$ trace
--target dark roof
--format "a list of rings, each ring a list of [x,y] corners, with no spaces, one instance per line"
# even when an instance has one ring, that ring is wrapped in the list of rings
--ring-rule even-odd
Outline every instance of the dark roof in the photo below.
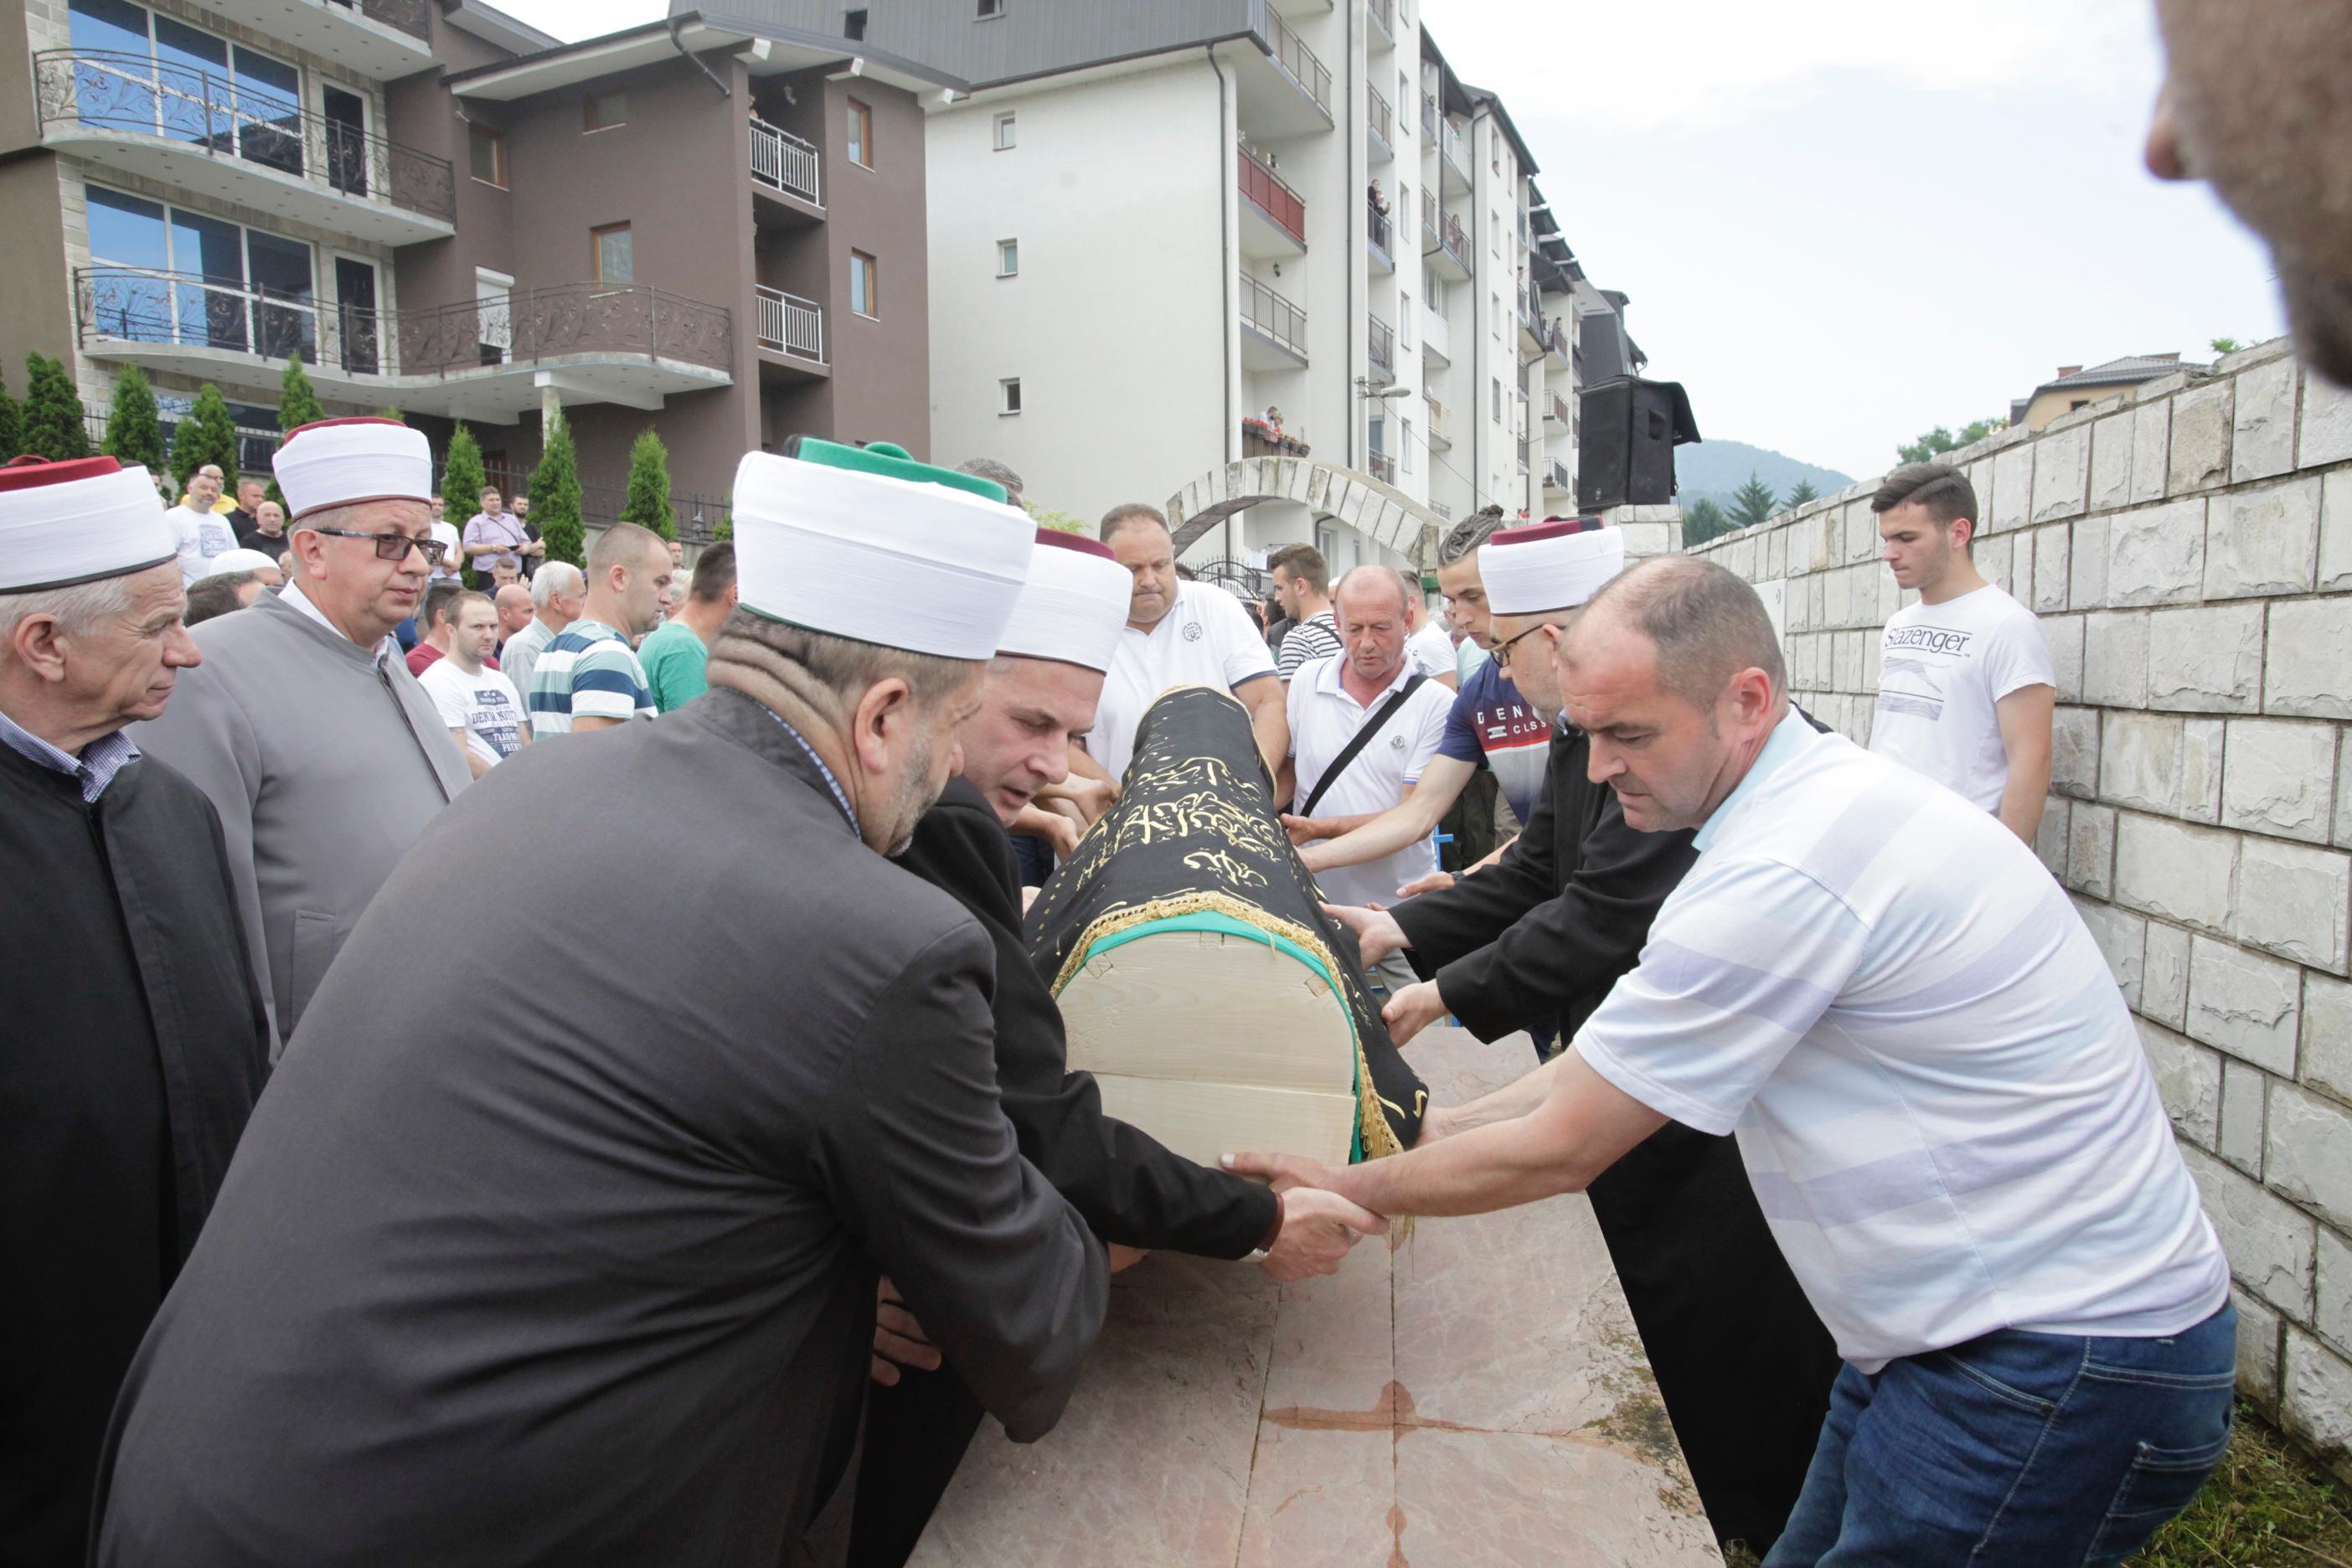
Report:
[[[1440,48],[1424,20],[1421,34],[1423,59],[1435,63],[1439,68],[1441,110],[1445,113],[1467,115],[1473,111],[1473,105],[1468,93]]]
[[[2183,363],[2178,353],[2126,356],[2072,373],[2036,386],[2034,396],[2047,391],[2122,385],[2136,385],[2181,370],[2202,371],[2205,365]]]
[[[1530,176],[1538,172],[1537,161],[1517,129],[1499,96],[1486,89],[1465,86],[1466,92],[1475,107],[1491,110],[1503,129],[1516,153],[1522,174]]]
[[[836,36],[730,16],[687,9],[653,22],[554,46],[447,75],[446,80],[457,88],[525,68],[548,66],[574,56],[596,53],[638,43],[671,47],[682,31],[743,40],[762,38],[833,59],[864,59],[883,79],[902,79],[892,85],[912,81],[967,92],[971,85],[937,69]],[[615,70],[645,62],[616,59]],[[664,58],[656,47],[652,58]]]

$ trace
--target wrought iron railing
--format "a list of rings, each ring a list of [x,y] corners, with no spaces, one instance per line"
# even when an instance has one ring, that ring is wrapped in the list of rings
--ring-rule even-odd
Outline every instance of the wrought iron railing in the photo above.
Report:
[[[813,301],[761,285],[756,287],[758,340],[761,346],[820,364],[825,363],[824,308]]]
[[[1245,147],[1237,149],[1239,192],[1304,247],[1306,243],[1304,197]]]
[[[430,0],[358,0],[357,10],[370,18],[422,40],[429,41]],[[329,4],[340,4],[349,8],[352,0],[329,0]]]
[[[1377,202],[1368,198],[1367,205],[1368,240],[1384,258],[1393,257],[1390,216]]]
[[[751,168],[754,179],[815,205],[821,206],[821,157],[812,143],[755,118],[750,123]]]
[[[1385,148],[1393,148],[1395,142],[1394,117],[1389,101],[1369,79],[1366,84],[1368,98],[1369,129]]]
[[[1390,379],[1393,379],[1395,357],[1393,331],[1387,324],[1375,318],[1368,318],[1368,355],[1372,370]]]
[[[563,285],[420,310],[369,310],[181,272],[94,265],[75,271],[79,341],[111,339],[249,353],[278,360],[299,351],[310,363],[354,374],[447,374],[499,364],[580,353],[638,353],[726,370],[732,365],[732,333],[729,310],[644,286]]]
[[[1259,280],[1244,273],[1241,275],[1241,310],[1243,322],[1304,360],[1307,356],[1307,319],[1305,311]]]
[[[292,176],[355,199],[379,201],[429,217],[455,220],[455,176],[450,162],[398,143],[224,76],[156,61],[146,55],[97,50],[47,50],[34,55],[38,119],[43,125],[71,124],[155,136]]]
[[[1330,73],[1321,61],[1285,23],[1279,13],[1268,7],[1266,13],[1266,37],[1274,58],[1328,118],[1330,111]]]

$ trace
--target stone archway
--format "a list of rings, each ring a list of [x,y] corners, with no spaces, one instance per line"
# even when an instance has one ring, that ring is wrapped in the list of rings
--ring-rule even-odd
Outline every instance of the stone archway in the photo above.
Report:
[[[1240,459],[1204,473],[1170,499],[1165,508],[1178,555],[1234,513],[1264,502],[1287,501],[1307,506],[1318,519],[1345,522],[1382,546],[1398,551],[1422,568],[1433,563],[1424,558],[1426,542],[1450,526],[1446,519],[1394,488],[1363,472],[1307,458],[1269,457]]]

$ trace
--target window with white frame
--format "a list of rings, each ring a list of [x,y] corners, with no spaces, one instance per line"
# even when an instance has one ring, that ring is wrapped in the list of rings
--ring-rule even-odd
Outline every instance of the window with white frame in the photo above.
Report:
[[[997,241],[997,277],[1002,278],[1010,278],[1017,275],[1019,269],[1018,239],[1006,238]]]
[[[1018,377],[999,379],[1000,404],[999,410],[1001,416],[1017,416],[1023,412],[1022,384]]]
[[[1011,110],[995,114],[992,122],[992,146],[995,151],[1012,150],[1016,144],[1016,113]]]
[[[1412,346],[1412,327],[1414,311],[1412,297],[1409,290],[1400,289],[1398,296],[1397,338],[1401,346],[1409,349]]]
[[[1409,474],[1413,471],[1413,430],[1410,418],[1400,418],[1400,441],[1399,462],[1401,471]]]

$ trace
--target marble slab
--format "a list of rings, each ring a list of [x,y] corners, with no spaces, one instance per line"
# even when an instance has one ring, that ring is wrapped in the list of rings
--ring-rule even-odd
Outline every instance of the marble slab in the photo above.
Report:
[[[1113,1279],[1109,1319],[1064,1421],[1041,1443],[1017,1447],[986,1423],[913,1558],[919,1568],[1691,1568],[1721,1564],[1587,1204],[1565,1196],[1495,1216],[1417,1222],[1411,1236],[1360,1245],[1339,1275],[1282,1289],[1254,1268],[1158,1255]],[[1456,1028],[1427,1030],[1411,1052],[1437,1101],[1455,1103],[1500,1086],[1535,1063],[1524,1036],[1484,1045]]]

